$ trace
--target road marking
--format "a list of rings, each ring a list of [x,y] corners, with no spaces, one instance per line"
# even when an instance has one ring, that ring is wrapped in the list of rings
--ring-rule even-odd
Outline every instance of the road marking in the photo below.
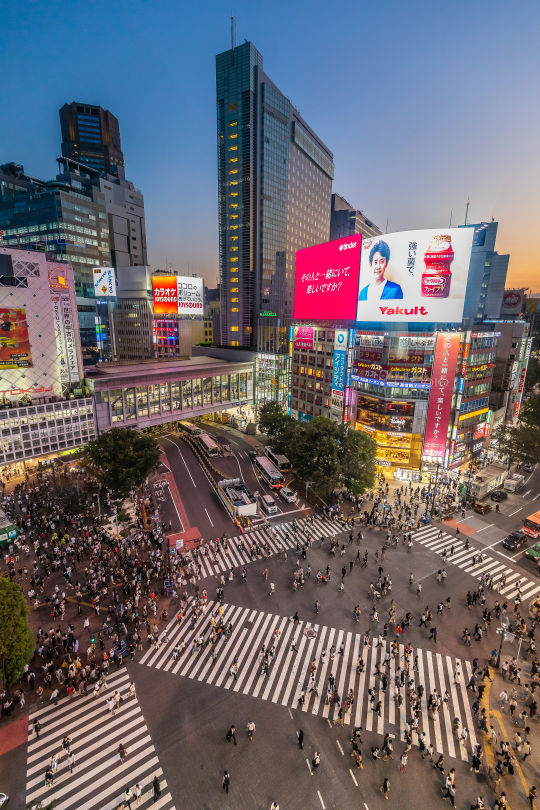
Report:
[[[492,544],[484,547],[486,549],[490,549],[502,542],[502,539],[496,541]]]
[[[513,516],[513,515],[517,514],[517,512],[521,511],[522,508],[524,508],[524,507],[520,507],[511,513],[509,513],[509,516]]]
[[[522,497],[524,498],[528,496],[532,491],[533,490],[527,490],[523,495]]]
[[[358,788],[358,783],[355,776],[354,775],[353,771],[350,769],[349,768],[349,772],[353,781],[356,787],[357,786]],[[366,806],[365,803],[364,806]]]
[[[538,499],[540,496],[540,491],[532,500],[534,501]]]
[[[495,524],[486,524],[484,527],[476,531],[478,532],[475,533],[479,533],[490,527],[491,527]]]
[[[339,741],[340,740],[336,740],[336,742],[342,756],[344,756],[344,752],[342,747]]]
[[[195,482],[193,478],[185,460],[179,446],[174,441],[170,440],[169,439],[176,448],[184,464],[194,487],[196,486]]]
[[[210,522],[213,528],[214,525],[212,520],[205,506],[205,511]]]
[[[320,791],[318,789],[317,793],[322,807],[322,810],[326,810],[324,802],[321,795]]]
[[[291,720],[293,719],[293,716],[291,711],[289,707],[288,710]]]
[[[311,775],[313,775],[313,771],[312,771],[310,763],[308,759],[306,757],[306,764]]]

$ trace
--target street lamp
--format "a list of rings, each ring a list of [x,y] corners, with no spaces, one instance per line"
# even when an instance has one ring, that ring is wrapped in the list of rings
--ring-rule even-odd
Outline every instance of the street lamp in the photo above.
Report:
[[[307,496],[308,488],[314,486],[312,485],[316,482],[312,481],[306,481],[305,495],[305,499],[307,500]]]
[[[434,507],[435,503],[435,497],[437,489],[439,470],[439,469],[441,465],[438,461],[436,467],[436,472],[435,483],[433,488],[432,501],[430,513],[431,516],[433,516]]]
[[[508,616],[504,615],[501,619],[501,627],[496,631],[500,633],[501,637],[496,662],[496,668],[500,668],[500,662],[503,642],[505,637],[505,633],[509,625],[509,621]]]

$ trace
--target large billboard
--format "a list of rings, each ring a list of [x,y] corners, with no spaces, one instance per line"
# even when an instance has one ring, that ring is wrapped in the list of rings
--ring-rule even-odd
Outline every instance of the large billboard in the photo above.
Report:
[[[525,289],[509,289],[504,291],[502,298],[500,314],[501,317],[508,316],[515,316],[520,314],[523,308],[525,296]]]
[[[439,462],[444,460],[451,409],[457,361],[460,343],[460,333],[438,333],[433,363],[431,387],[424,438],[423,456]]]
[[[203,279],[196,277],[170,276],[152,276],[154,307],[154,313],[168,315],[184,314],[193,315],[203,315],[204,309]]]
[[[116,288],[115,271],[113,267],[95,267],[93,271],[94,293],[96,298],[109,297],[116,297]]]
[[[355,320],[362,235],[358,234],[350,237],[343,238],[297,251],[296,258],[294,319],[322,319],[326,320],[339,319]]]
[[[33,366],[26,313],[26,308],[0,308],[0,367],[7,369],[27,368]]]
[[[474,233],[472,228],[448,228],[400,232],[364,239],[362,244],[356,320],[363,322],[424,322],[461,323]]]
[[[300,326],[294,328],[293,348],[296,349],[313,350],[314,346],[314,327],[304,327]]]

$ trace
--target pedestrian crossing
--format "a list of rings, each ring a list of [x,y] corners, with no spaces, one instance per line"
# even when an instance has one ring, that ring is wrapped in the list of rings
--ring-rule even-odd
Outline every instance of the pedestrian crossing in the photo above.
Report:
[[[493,576],[494,589],[507,599],[515,599],[519,590],[522,601],[528,600],[540,592],[540,584],[521,575],[504,563],[503,559],[493,557],[480,548],[470,547],[466,549],[465,542],[446,532],[441,532],[436,526],[429,526],[421,529],[413,535],[414,540],[429,550],[440,554],[447,550],[446,562],[454,565],[479,580],[482,574]],[[478,559],[473,565],[473,555]],[[453,546],[453,554],[449,553]]]
[[[399,655],[384,664],[385,653],[390,650],[390,640],[373,638],[366,646],[362,634],[309,622],[294,622],[291,618],[240,606],[224,604],[222,614],[224,626],[231,622],[233,632],[218,641],[215,647],[208,643],[211,618],[219,607],[218,602],[210,602],[202,614],[194,616],[191,604],[182,623],[171,621],[158,648],[152,647],[142,656],[140,663],[172,674],[184,677],[322,717],[331,722],[338,719],[338,706],[326,702],[328,678],[332,675],[342,701],[352,689],[354,701],[343,722],[382,734],[388,732],[402,737],[411,714],[407,685],[408,679],[413,679],[415,687],[424,686],[419,727],[426,734],[426,746],[431,742],[437,752],[456,758],[468,759],[467,744],[460,744],[452,734],[452,721],[456,716],[469,731],[468,745],[477,744],[468,693],[465,686],[472,673],[471,662],[414,647],[409,656],[409,667],[401,693],[404,699],[401,705],[396,702],[397,680],[405,666],[405,644],[398,643]],[[440,696],[448,695],[439,712],[432,716],[427,705],[427,697],[437,689]],[[260,669],[262,644],[268,649],[274,646],[274,653],[267,675]],[[376,666],[387,673],[388,683],[385,691]],[[316,664],[313,673],[317,691],[309,691],[314,659]],[[298,703],[302,690],[306,690],[304,705]],[[359,658],[363,658],[364,670],[357,666]],[[380,700],[380,715],[373,710]],[[202,635],[205,644],[195,646]],[[231,668],[234,663],[237,667],[236,678]],[[180,648],[176,659],[172,650]]]
[[[262,554],[250,554],[251,543],[259,544],[263,543],[268,544],[273,555],[286,551],[296,550],[296,540],[303,544],[311,539],[320,540],[321,536],[328,538],[343,533],[347,527],[343,521],[318,516],[313,518],[303,518],[285,523],[279,523],[252,530],[246,533],[227,540],[227,551],[220,543],[217,553],[213,554],[208,546],[203,546],[197,557],[197,562],[200,569],[199,578],[206,578],[228,572],[232,569],[249,564],[259,559],[264,559],[266,555]]]
[[[143,790],[140,802],[132,801],[133,808],[160,810],[175,810],[173,800],[169,791],[136,696],[128,697],[130,679],[127,670],[123,669],[107,677],[107,687],[95,698],[92,693],[79,697],[62,699],[55,705],[41,707],[29,715],[29,740],[27,760],[26,805],[41,800],[46,807],[53,803],[57,810],[115,810],[120,804],[127,786],[133,789],[137,782]],[[45,785],[45,772],[55,754],[59,755],[53,783],[50,787]],[[123,700],[113,717],[106,703],[117,689]],[[70,747],[75,762],[72,773],[69,768],[68,755],[61,745],[66,734],[73,740]],[[161,795],[154,803],[152,781],[157,774],[160,782]],[[127,750],[127,758],[121,764],[117,749],[121,742]],[[36,718],[42,727],[38,740],[33,730],[33,722]]]

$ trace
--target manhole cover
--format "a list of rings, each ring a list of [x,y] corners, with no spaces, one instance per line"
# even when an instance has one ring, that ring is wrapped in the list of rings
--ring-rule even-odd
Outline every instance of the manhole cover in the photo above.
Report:
[[[251,621],[247,621],[246,623],[245,621],[244,627],[251,629],[253,626],[253,622]]]
[[[312,629],[306,629],[304,632],[304,633],[308,638],[312,639],[316,637],[316,632]]]

